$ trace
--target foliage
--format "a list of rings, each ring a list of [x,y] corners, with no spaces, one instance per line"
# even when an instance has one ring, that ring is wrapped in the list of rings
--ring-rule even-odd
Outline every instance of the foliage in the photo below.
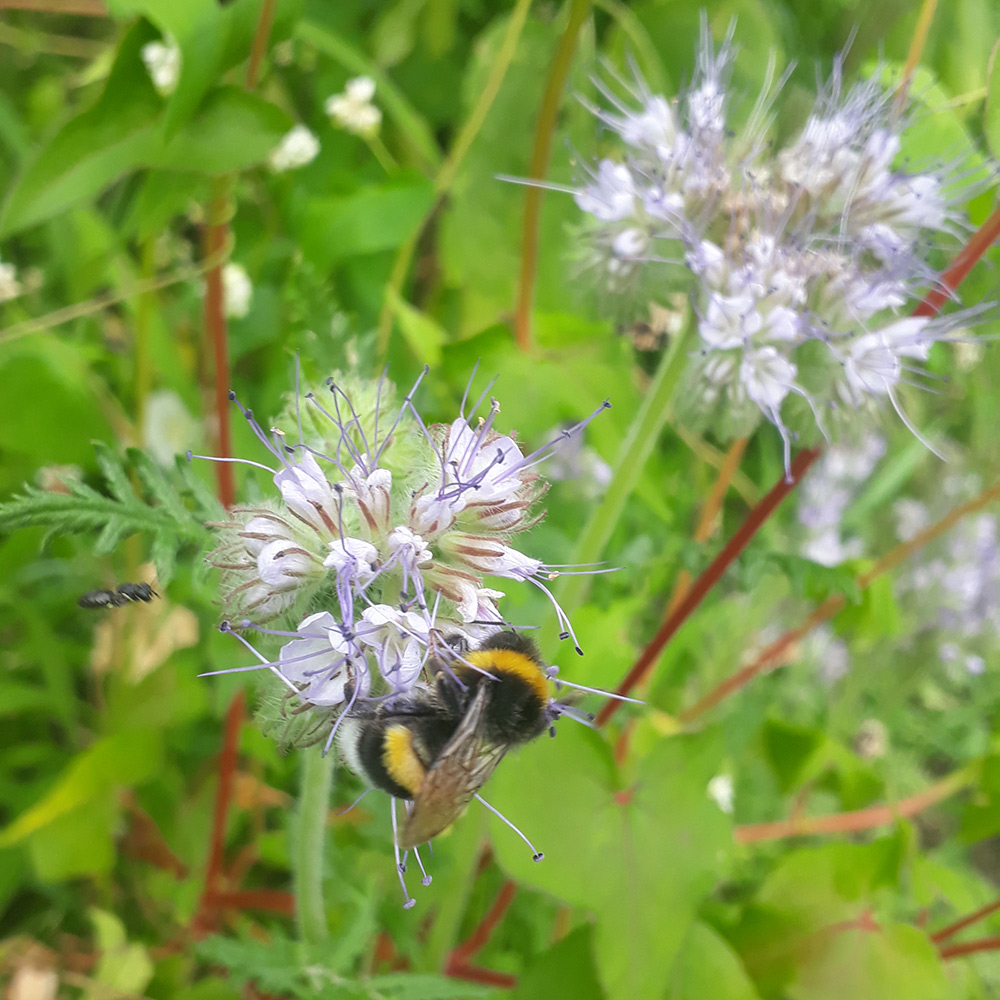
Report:
[[[219,634],[219,581],[206,571],[207,523],[223,518],[216,467],[178,455],[219,452],[217,397],[232,385],[266,428],[286,412],[297,372],[312,386],[336,372],[408,386],[430,364],[418,398],[426,422],[452,419],[476,362],[501,405],[497,428],[533,449],[610,397],[614,407],[586,429],[589,469],[618,464],[609,503],[600,476],[554,481],[530,545],[547,564],[567,564],[594,541],[619,573],[557,581],[586,655],[558,643],[547,598],[511,588],[503,609],[510,621],[538,626],[543,652],[571,682],[613,689],[661,626],[676,583],[699,575],[785,470],[780,439],[768,425],[754,432],[715,507],[709,502],[732,442],[694,434],[672,415],[685,341],[661,364],[630,341],[663,289],[625,299],[599,290],[579,261],[580,214],[571,196],[551,189],[542,200],[529,352],[513,339],[525,246],[525,188],[498,178],[530,176],[537,118],[556,51],[579,6],[444,0],[330,4],[315,0],[263,0],[108,0],[103,17],[10,9],[0,27],[0,266],[15,265],[17,294],[0,298],[0,966],[22,999],[30,970],[55,969],[61,996],[376,998],[544,997],[775,1000],[980,998],[1000,993],[1000,957],[959,947],[1000,932],[997,913],[953,933],[948,925],[992,902],[1000,875],[1000,639],[939,615],[972,571],[955,562],[964,525],[988,530],[988,505],[877,576],[877,560],[895,548],[899,501],[921,500],[933,521],[997,480],[1000,365],[994,308],[987,306],[973,343],[937,344],[928,358],[936,393],[903,392],[908,414],[952,460],[945,466],[890,418],[877,425],[886,453],[843,501],[840,528],[858,547],[833,567],[806,558],[793,492],[664,649],[639,696],[598,732],[561,719],[556,740],[541,739],[505,759],[483,793],[546,851],[540,864],[501,820],[475,807],[440,838],[415,910],[401,909],[385,796],[374,794],[343,815],[363,787],[341,767],[314,855],[299,786],[303,749],[285,753],[243,714],[242,691],[256,705],[278,697],[249,674],[198,677],[251,662],[233,636]],[[816,74],[846,47],[845,76],[899,72],[917,30],[918,6],[894,0],[604,1],[587,7],[557,109],[546,178],[557,189],[587,182],[582,165],[614,150],[588,106],[634,73],[670,95],[691,78],[702,7],[717,40],[736,17],[733,94],[758,94],[771,56],[790,73],[776,106],[775,138],[793,135],[809,110]],[[988,0],[956,0],[941,7],[922,51],[904,157],[979,163],[1000,149],[1000,59],[989,60],[1000,17]],[[820,606],[831,614],[702,718],[682,714]],[[323,103],[359,75],[372,77],[382,126],[361,135],[333,126]],[[102,612],[78,608],[80,593],[129,581],[155,583],[159,599]],[[248,307],[206,324],[224,264],[239,263],[253,288]],[[318,137],[318,155],[294,169],[274,170],[273,151],[296,123]],[[143,59],[146,45],[173,39],[181,56],[173,89],[157,89]],[[962,304],[993,303],[996,248],[962,285]],[[258,507],[272,486],[264,470],[243,466],[235,471],[239,502]],[[231,455],[270,461],[237,412]],[[293,885],[318,898],[323,932],[296,918]],[[966,206],[971,231],[988,217],[995,199],[987,183]],[[940,247],[942,267],[961,244]]]

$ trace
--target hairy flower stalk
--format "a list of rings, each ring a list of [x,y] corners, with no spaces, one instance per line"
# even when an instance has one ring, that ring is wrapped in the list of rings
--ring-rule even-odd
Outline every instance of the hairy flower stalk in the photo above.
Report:
[[[775,425],[784,440],[787,466],[791,440],[801,434],[830,436],[836,425],[887,400],[916,435],[899,401],[899,386],[919,382],[931,346],[967,324],[975,309],[935,318],[906,316],[906,303],[940,282],[928,256],[934,237],[960,230],[955,204],[970,193],[953,164],[911,172],[900,158],[902,121],[893,113],[893,97],[875,78],[846,89],[839,58],[802,131],[780,150],[768,143],[773,101],[783,81],[775,83],[773,70],[741,129],[733,129],[728,86],[733,57],[732,31],[716,52],[705,21],[693,84],[673,102],[652,92],[638,79],[625,99],[599,84],[608,107],[592,109],[605,127],[619,135],[625,150],[622,161],[602,160],[574,193],[578,207],[593,218],[588,228],[588,258],[615,291],[642,288],[641,302],[691,290],[700,340],[680,408],[686,419],[725,436],[745,436],[762,416]]]

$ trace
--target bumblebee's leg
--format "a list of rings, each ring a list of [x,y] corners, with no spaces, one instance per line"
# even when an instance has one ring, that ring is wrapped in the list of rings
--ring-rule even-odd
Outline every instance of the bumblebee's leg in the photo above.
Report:
[[[341,816],[346,814],[353,810],[369,793],[375,790],[373,787],[369,787],[348,807],[334,814],[336,816]]]
[[[421,884],[426,887],[432,883],[432,876],[428,875],[425,869],[419,854],[419,849],[414,846],[413,851],[422,874]],[[412,807],[410,803],[404,803],[408,817]],[[429,841],[428,846],[432,853],[432,848]]]
[[[544,853],[536,851],[533,845],[526,835],[506,817],[484,799],[477,793],[475,798],[509,827],[528,845],[533,854],[532,861],[539,862],[544,859]]]
[[[411,909],[415,904],[417,900],[409,896],[405,882],[404,874],[406,869],[404,861],[400,857],[398,830],[396,811],[396,797],[390,797],[395,861],[397,873],[402,889],[404,896],[404,900],[403,909]]]

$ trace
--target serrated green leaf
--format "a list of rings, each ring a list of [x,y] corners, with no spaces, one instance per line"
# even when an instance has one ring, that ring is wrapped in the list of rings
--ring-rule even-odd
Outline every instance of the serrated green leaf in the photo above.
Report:
[[[95,441],[94,446],[99,467],[101,471],[113,497],[122,502],[127,502],[134,499],[134,491],[129,481],[123,465],[119,456],[115,454],[109,446],[103,442]]]
[[[134,466],[140,478],[154,500],[166,510],[173,518],[182,523],[190,520],[191,514],[181,500],[173,484],[168,480],[160,466],[140,449],[130,448],[127,453],[129,459]]]
[[[176,569],[177,555],[177,539],[160,533],[153,537],[150,553],[150,557],[156,568],[157,579],[161,587],[168,586],[174,575]]]
[[[119,519],[112,517],[103,527],[94,543],[93,551],[95,555],[109,555],[114,551],[125,534],[124,526]]]
[[[474,1000],[493,996],[494,990],[442,976],[400,973],[393,973],[374,977],[363,984],[377,996],[381,995],[392,1000],[468,1000]]]
[[[195,501],[197,509],[204,520],[218,520],[223,518],[226,513],[225,509],[214,492],[197,474],[194,470],[191,462],[184,457],[178,455],[175,460],[176,467],[185,486]]]
[[[229,969],[233,980],[242,985],[252,983],[262,990],[271,993],[300,995],[304,951],[302,945],[277,935],[273,935],[265,948],[257,940],[244,940],[215,936],[196,943],[196,953],[204,960]]]

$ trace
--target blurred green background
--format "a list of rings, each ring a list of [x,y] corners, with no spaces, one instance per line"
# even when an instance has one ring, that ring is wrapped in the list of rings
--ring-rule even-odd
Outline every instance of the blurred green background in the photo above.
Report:
[[[451,420],[476,360],[502,405],[499,429],[534,447],[608,398],[615,406],[588,429],[582,476],[554,483],[526,549],[551,563],[567,563],[638,409],[652,362],[630,337],[649,302],[610,300],[580,278],[573,197],[551,192],[542,199],[530,352],[514,342],[527,189],[497,178],[529,176],[544,88],[558,51],[572,57],[551,129],[550,182],[571,186],[612,145],[584,104],[597,100],[594,79],[635,65],[653,90],[673,95],[692,75],[702,8],[718,42],[736,18],[735,97],[757,94],[771,53],[794,68],[781,96],[778,131],[793,132],[810,108],[816,80],[846,45],[848,78],[906,61],[921,10],[912,0],[759,0],[505,4],[482,0],[278,1],[263,33],[261,0],[82,0],[11,3],[0,10],[0,260],[7,291],[0,305],[0,500],[36,488],[33,502],[0,508],[0,972],[12,1000],[52,998],[460,997],[860,1000],[1000,997],[996,942],[965,956],[954,945],[1000,934],[1000,916],[951,934],[949,924],[994,900],[1000,875],[1000,642],[1000,547],[988,506],[866,588],[855,580],[893,546],[905,505],[937,518],[997,479],[1000,361],[991,319],[979,345],[937,345],[929,366],[943,378],[938,393],[906,397],[915,422],[948,448],[945,466],[888,417],[874,471],[847,483],[842,526],[852,557],[830,568],[809,560],[801,497],[792,495],[669,646],[642,694],[650,707],[622,712],[600,734],[571,725],[506,760],[488,794],[547,854],[540,866],[507,829],[476,809],[434,844],[433,882],[404,913],[393,868],[387,801],[378,794],[341,816],[362,785],[338,768],[323,867],[296,877],[323,882],[329,937],[318,944],[299,935],[292,892],[301,750],[284,756],[251,719],[256,686],[244,675],[199,679],[197,674],[246,662],[239,645],[218,633],[216,581],[204,565],[216,470],[176,463],[176,454],[218,451],[215,344],[205,322],[207,273],[228,259],[227,385],[265,421],[281,410],[299,359],[311,385],[337,371],[388,375],[403,390],[429,364],[418,402],[426,422]],[[604,551],[624,571],[597,579],[574,618],[585,658],[549,642],[544,651],[576,682],[613,688],[657,629],[680,572],[698,574],[782,472],[781,440],[767,424],[750,440],[707,540],[695,531],[731,442],[664,427]],[[957,159],[987,155],[1000,130],[988,80],[1000,19],[996,0],[951,0],[936,10],[919,64],[911,157],[946,145]],[[680,733],[675,716],[831,596],[847,605],[767,674]],[[333,123],[323,105],[358,75],[373,78],[381,128],[361,137]],[[104,614],[77,608],[80,593],[124,581],[155,579],[162,598]],[[156,90],[142,48],[169,35],[178,42],[183,70],[169,95]],[[297,169],[275,170],[271,154],[296,123],[310,129],[319,151]],[[504,614],[554,631],[545,597],[510,588]],[[995,249],[962,286],[964,303],[996,303]],[[96,490],[85,517],[53,513],[71,481]],[[805,838],[752,826],[792,817],[824,817]],[[237,469],[237,496],[249,503],[267,490],[267,478]],[[263,459],[241,419],[233,423],[233,454]],[[990,214],[988,191],[967,207],[973,227]],[[906,801],[903,814],[843,813]],[[976,632],[961,615],[974,599],[985,623]],[[217,824],[221,775],[228,819]]]

